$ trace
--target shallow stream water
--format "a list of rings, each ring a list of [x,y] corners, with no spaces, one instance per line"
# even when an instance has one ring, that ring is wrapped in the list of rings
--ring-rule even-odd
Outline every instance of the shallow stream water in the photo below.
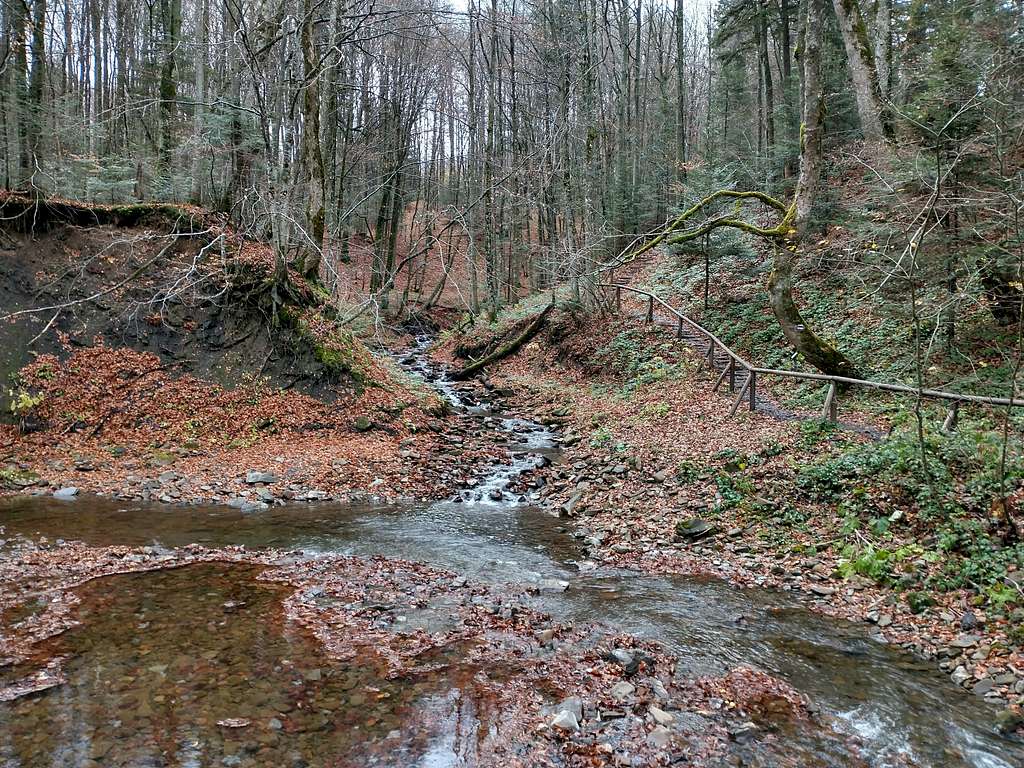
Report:
[[[514,460],[496,469],[465,497],[442,503],[390,506],[286,506],[248,514],[226,507],[174,507],[85,498],[68,503],[46,498],[19,499],[0,504],[3,534],[173,548],[192,543],[366,555],[382,555],[426,562],[493,584],[570,582],[569,590],[542,593],[538,603],[561,621],[595,621],[663,643],[680,658],[684,672],[720,673],[742,663],[779,675],[805,694],[844,731],[862,740],[871,765],[1000,768],[1024,767],[1024,747],[994,733],[992,709],[954,687],[930,662],[920,661],[871,638],[866,627],[812,614],[784,592],[735,588],[717,580],[648,577],[629,572],[579,571],[574,540],[557,519],[516,499],[504,489],[515,474],[554,453],[554,437],[536,424],[492,417],[495,427],[510,433]],[[453,680],[444,678],[397,682],[376,679],[376,671],[331,665],[311,641],[284,629],[276,607],[281,591],[220,565],[101,579],[83,589],[84,623],[53,643],[50,652],[68,654],[67,685],[0,707],[0,766],[114,765],[243,766],[391,765],[437,767],[473,764],[463,732],[477,723]],[[278,727],[283,711],[289,728],[261,727],[260,739],[216,724],[219,718],[244,718]],[[415,354],[406,363],[436,381],[436,370]],[[462,407],[457,390],[443,380],[438,388]],[[368,688],[380,690],[373,703],[352,695]],[[822,765],[843,765],[842,757],[822,756]]]

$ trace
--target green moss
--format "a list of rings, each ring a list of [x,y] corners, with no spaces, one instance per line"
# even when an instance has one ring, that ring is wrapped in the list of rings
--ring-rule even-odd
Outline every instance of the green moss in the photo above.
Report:
[[[0,487],[10,489],[20,489],[32,485],[37,481],[39,477],[37,473],[27,470],[23,470],[11,468],[0,469]]]
[[[337,378],[347,375],[360,384],[368,384],[366,375],[360,366],[354,349],[355,341],[338,333],[335,339],[335,343],[342,342],[345,346],[327,346],[314,340],[314,355],[332,377]]]

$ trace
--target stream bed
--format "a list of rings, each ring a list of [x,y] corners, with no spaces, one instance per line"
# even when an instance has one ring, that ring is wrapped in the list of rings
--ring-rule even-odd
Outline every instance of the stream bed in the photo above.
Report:
[[[474,488],[447,502],[394,505],[290,505],[251,513],[225,507],[175,507],[86,497],[69,502],[39,497],[0,501],[2,536],[78,540],[97,546],[116,544],[175,548],[193,544],[298,550],[313,558],[319,553],[386,556],[424,562],[491,584],[569,584],[568,590],[542,590],[536,604],[560,621],[597,622],[665,644],[690,674],[719,674],[744,663],[789,681],[842,731],[861,740],[870,765],[995,768],[1024,767],[1024,746],[999,736],[992,727],[994,710],[954,687],[934,666],[873,639],[866,627],[813,614],[784,592],[735,588],[717,580],[647,576],[604,569],[580,571],[580,552],[562,522],[507,492],[508,483],[519,473],[556,454],[556,437],[538,425],[503,417],[476,406],[481,421],[507,433],[512,461],[496,467]],[[331,664],[312,640],[289,630],[280,619],[281,586],[258,582],[238,566],[205,565],[176,570],[108,577],[82,587],[81,625],[47,643],[46,653],[66,655],[68,684],[0,706],[0,768],[95,765],[255,766],[386,765],[432,768],[474,764],[462,734],[476,722],[457,695],[458,683],[443,674],[412,682],[381,679],[375,669]],[[456,390],[422,357],[423,341],[403,362],[432,381],[458,407],[466,407]],[[217,723],[226,718],[268,722],[259,739]],[[275,713],[286,712],[297,727],[287,734],[274,725]],[[380,691],[371,703],[351,692],[368,689]],[[244,606],[230,623],[223,619],[229,606]],[[841,759],[823,759],[821,765],[844,765]]]

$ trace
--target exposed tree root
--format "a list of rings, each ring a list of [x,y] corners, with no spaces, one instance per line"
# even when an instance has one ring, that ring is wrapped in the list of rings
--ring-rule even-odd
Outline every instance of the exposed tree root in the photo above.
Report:
[[[129,227],[150,223],[160,224],[175,230],[187,223],[209,222],[212,217],[209,213],[196,208],[165,203],[146,203],[111,205],[86,203],[56,198],[46,198],[25,194],[0,192],[0,215],[8,228],[27,233],[47,229],[53,225],[97,226],[106,225]]]

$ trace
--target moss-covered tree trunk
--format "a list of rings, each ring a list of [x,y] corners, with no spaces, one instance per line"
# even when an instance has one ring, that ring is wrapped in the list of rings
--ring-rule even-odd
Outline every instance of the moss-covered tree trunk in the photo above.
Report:
[[[302,168],[306,189],[305,214],[306,235],[309,239],[302,249],[303,255],[299,267],[304,276],[310,279],[318,279],[325,233],[325,171],[320,139],[320,105],[319,84],[320,70],[315,44],[314,14],[315,8],[313,0],[304,0],[304,14],[300,35],[305,85],[303,93],[303,126],[301,142]]]
[[[857,370],[848,358],[812,331],[805,322],[793,298],[793,274],[799,243],[807,231],[820,179],[824,109],[824,97],[821,76],[821,47],[822,41],[821,0],[808,0],[803,55],[803,116],[799,175],[791,211],[786,218],[792,218],[792,227],[783,222],[779,238],[774,241],[773,268],[767,284],[772,309],[787,340],[806,360],[824,373],[853,377]]]
[[[857,0],[832,0],[846,51],[861,126],[866,140],[879,143],[885,139],[888,129],[874,56],[874,47],[869,37],[866,25]]]

